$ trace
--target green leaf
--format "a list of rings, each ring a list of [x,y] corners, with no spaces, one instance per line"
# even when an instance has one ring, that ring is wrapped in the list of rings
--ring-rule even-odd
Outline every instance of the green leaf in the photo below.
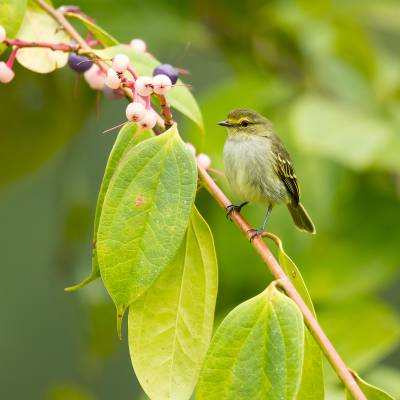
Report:
[[[18,34],[18,38],[23,40],[36,42],[59,43],[69,43],[70,39],[64,30],[60,30],[57,22],[50,16],[42,12],[34,11],[29,8],[25,15],[24,21]],[[66,65],[68,58],[68,54],[60,51],[53,51],[49,49],[37,48],[22,48],[17,53],[17,59],[19,63],[29,70],[40,73],[48,73],[53,71]]]
[[[118,164],[125,154],[134,146],[138,143],[153,136],[152,131],[142,131],[136,135],[137,125],[133,123],[127,123],[120,131],[114,144],[109,156],[105,170],[98,197],[96,208],[95,219],[94,224],[92,260],[92,270],[89,276],[84,279],[78,284],[64,289],[67,291],[74,291],[82,288],[100,276],[96,247],[96,240],[99,223],[105,196],[109,186],[110,181]]]
[[[324,399],[324,384],[323,361],[321,349],[307,328],[305,331],[303,371],[300,388],[296,400],[315,400]],[[316,318],[315,310],[310,296],[300,271],[290,257],[284,251],[282,243],[279,239],[277,243],[279,250],[279,262],[286,274],[301,296]]]
[[[130,306],[128,331],[130,352],[135,373],[142,387],[151,399],[185,400],[190,398],[196,383],[202,362],[208,348],[212,332],[217,291],[217,262],[212,235],[206,222],[194,206],[186,236],[174,258],[153,286],[140,298]]]
[[[301,313],[298,308],[292,300],[277,290],[273,282],[264,292],[238,306],[226,317],[217,330],[213,338],[201,371],[197,392],[197,400],[208,399],[240,400],[265,399],[295,399],[299,389],[302,371],[303,359],[304,325]]]
[[[369,384],[363,380],[353,371],[352,370],[353,375],[367,399],[370,400],[395,400],[394,397],[393,397],[384,391],[374,386]],[[353,399],[353,397],[346,389],[346,399],[351,400]]]
[[[79,14],[71,13],[66,13],[65,15],[71,18],[75,18],[83,22],[86,26],[89,31],[93,33],[93,34],[101,43],[103,45],[106,47],[115,46],[119,44],[118,41],[107,32],[84,16]]]
[[[167,95],[167,99],[170,105],[192,120],[203,130],[203,121],[201,113],[197,103],[191,92],[180,79],[176,84]],[[148,53],[140,53],[125,45],[120,45],[101,50],[96,51],[96,54],[103,59],[111,59],[117,54],[122,53],[127,55],[130,59],[133,67],[139,75],[152,76],[154,69],[161,63]]]
[[[27,0],[0,0],[0,25],[4,27],[6,31],[7,38],[14,38],[17,33],[24,18],[27,6]],[[0,45],[0,55],[7,46]]]
[[[390,138],[390,129],[383,121],[369,113],[365,113],[353,107],[315,95],[308,95],[299,99],[292,111],[292,127],[299,145],[310,152],[330,158],[356,169],[365,168],[374,163],[377,155],[381,153]]]
[[[393,397],[397,399],[400,398],[400,370],[394,367],[382,364],[378,366],[374,366],[374,368],[368,373],[367,378],[368,382],[379,387],[384,387],[386,391],[387,391],[393,395]]]
[[[97,239],[97,253],[101,276],[106,287],[116,305],[118,312],[118,321],[121,322],[124,311],[131,303],[139,298],[155,281],[171,260],[179,247],[189,222],[197,185],[197,172],[194,157],[179,136],[176,125],[161,135],[143,142],[129,150],[119,164],[112,177],[105,197],[99,223]]]

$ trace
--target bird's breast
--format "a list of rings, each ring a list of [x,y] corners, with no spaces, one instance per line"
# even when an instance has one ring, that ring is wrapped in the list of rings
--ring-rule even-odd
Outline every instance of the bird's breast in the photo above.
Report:
[[[226,142],[224,148],[224,155],[225,173],[229,182],[233,189],[241,199],[252,202],[265,203],[278,203],[284,201],[287,197],[287,193],[283,183],[279,179],[274,170],[274,161],[272,152],[270,139],[265,137],[246,137],[239,138],[229,138]]]

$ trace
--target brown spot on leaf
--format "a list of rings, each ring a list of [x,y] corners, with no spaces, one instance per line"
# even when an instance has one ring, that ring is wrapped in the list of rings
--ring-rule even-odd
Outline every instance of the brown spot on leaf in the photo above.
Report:
[[[141,194],[140,194],[136,197],[135,202],[135,207],[142,207],[144,204],[144,196]]]

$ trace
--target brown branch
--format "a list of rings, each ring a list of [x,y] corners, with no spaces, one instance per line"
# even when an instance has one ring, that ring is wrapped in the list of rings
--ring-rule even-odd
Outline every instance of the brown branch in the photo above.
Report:
[[[287,294],[297,305],[303,315],[305,323],[344,385],[356,400],[367,400],[365,396],[351,373],[313,315],[296,289],[287,276],[284,271],[267,246],[261,237],[255,237],[251,244],[259,254],[273,275],[279,282]],[[226,196],[203,167],[202,169],[198,162],[198,168],[199,174],[206,188],[212,196],[222,208],[226,209],[231,203]],[[249,231],[251,227],[245,219],[237,212],[232,212],[231,218],[240,229],[245,236],[250,239]]]
[[[157,95],[160,101],[161,111],[162,109],[162,115],[164,119],[165,123],[165,128],[167,129],[171,127],[174,123],[172,114],[168,103],[165,96],[163,95]]]

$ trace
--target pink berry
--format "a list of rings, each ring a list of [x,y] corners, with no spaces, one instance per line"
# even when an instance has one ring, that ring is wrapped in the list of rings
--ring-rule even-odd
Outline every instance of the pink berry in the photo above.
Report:
[[[5,62],[0,62],[0,82],[3,83],[8,83],[12,81],[15,75],[14,71],[10,68],[8,66]]]
[[[144,76],[140,76],[135,82],[135,89],[138,94],[142,96],[148,96],[152,94],[153,92],[153,79],[150,77]]]
[[[0,26],[0,43],[2,43],[6,38],[6,32],[5,28],[1,25]]]
[[[104,75],[100,68],[95,64],[93,64],[91,68],[87,71],[84,73],[84,77],[91,89],[100,91],[103,90],[104,86],[104,79],[105,81]]]
[[[153,128],[156,124],[157,120],[157,114],[156,114],[152,111],[147,111],[144,118],[139,122],[139,125],[141,129],[145,130],[149,130]]]
[[[113,68],[109,68],[107,72],[107,75],[104,82],[107,86],[113,89],[118,89],[121,83],[120,79],[117,73]]]
[[[132,39],[130,43],[130,47],[134,49],[136,51],[142,53],[146,52],[147,46],[145,42],[141,39],[135,38],[136,39]]]
[[[142,103],[136,102],[132,102],[130,103],[129,103],[126,109],[126,116],[129,121],[137,122],[142,121],[147,114],[145,107]]]
[[[211,160],[209,156],[207,154],[201,153],[197,156],[197,160],[200,165],[201,166],[205,169],[207,169],[209,168],[211,164]]]
[[[162,74],[160,74],[153,77],[153,86],[155,94],[164,95],[171,89],[172,85],[171,79],[166,75]]]
[[[129,57],[124,54],[118,54],[113,58],[112,67],[116,72],[121,73],[125,72],[126,71],[128,67],[130,62]]]
[[[196,155],[196,149],[192,143],[187,142],[186,145],[186,146],[190,152],[194,155]]]

